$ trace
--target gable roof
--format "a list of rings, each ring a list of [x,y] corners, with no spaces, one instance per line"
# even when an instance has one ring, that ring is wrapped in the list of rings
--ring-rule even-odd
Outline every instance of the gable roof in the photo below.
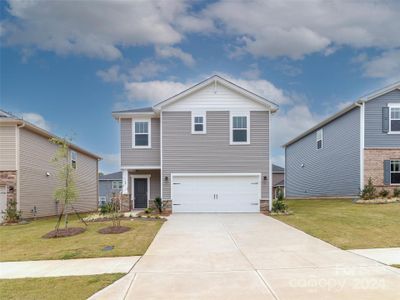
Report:
[[[272,173],[284,173],[285,169],[284,168],[274,164],[272,164]]]
[[[47,138],[61,138],[56,135],[49,132],[27,121],[22,118],[19,118],[12,114],[1,109],[0,110],[0,123],[5,124],[21,125],[21,127],[24,127],[37,134],[43,136]],[[72,149],[85,154],[98,160],[101,160],[101,157],[78,146],[74,144],[70,143],[69,142],[69,147]]]
[[[281,147],[287,147],[320,128],[340,117],[345,114],[364,103],[368,102],[378,97],[393,91],[396,90],[400,90],[400,81],[395,83],[373,92],[361,97],[355,102],[329,117],[325,119],[311,128],[294,138]]]
[[[170,104],[180,100],[186,96],[195,92],[199,90],[204,87],[214,83],[215,84],[220,84],[224,86],[237,92],[243,96],[268,107],[272,112],[276,112],[278,110],[279,106],[273,102],[252,92],[237,85],[225,79],[218,75],[214,75],[201,82],[183,91],[165,100],[160,102],[153,107],[155,111],[160,111],[164,107]]]
[[[120,171],[118,172],[111,173],[109,174],[105,174],[99,175],[99,180],[122,180],[122,172]]]

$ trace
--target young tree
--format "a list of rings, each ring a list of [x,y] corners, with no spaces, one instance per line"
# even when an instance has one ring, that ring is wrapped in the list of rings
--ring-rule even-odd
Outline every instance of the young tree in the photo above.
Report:
[[[78,191],[75,183],[74,176],[75,170],[70,162],[70,158],[69,143],[66,138],[61,139],[59,138],[51,138],[50,141],[51,142],[58,146],[58,148],[52,160],[58,169],[58,173],[57,177],[60,182],[59,186],[55,189],[54,196],[56,200],[62,204],[62,210],[60,214],[56,228],[58,231],[59,224],[63,215],[64,215],[64,221],[65,229],[69,228],[68,227],[68,206],[72,204],[78,197]]]

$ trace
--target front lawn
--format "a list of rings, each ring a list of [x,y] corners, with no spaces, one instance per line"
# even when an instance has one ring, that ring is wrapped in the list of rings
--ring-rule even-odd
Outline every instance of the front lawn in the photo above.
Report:
[[[0,226],[0,261],[44,260],[47,259],[63,259],[119,256],[138,256],[143,255],[159,230],[163,222],[162,220],[150,220],[143,219],[127,220],[121,221],[121,225],[130,227],[132,230],[119,234],[101,234],[97,232],[100,229],[111,225],[111,221],[105,222],[90,222],[84,233],[74,236],[62,238],[50,239],[43,239],[42,236],[53,229],[56,223],[56,218],[52,217],[33,221],[29,224],[24,225]],[[71,216],[70,227],[86,227],[75,216]],[[113,246],[114,248],[110,251],[105,251],[101,250],[106,246]]]
[[[126,274],[117,273],[115,274],[108,274],[84,276],[75,276],[48,278],[7,279],[0,280],[0,299],[4,300],[19,299],[29,300],[37,299],[46,300],[55,299],[59,300],[66,299],[86,299],[98,291],[109,285]]]
[[[332,199],[324,200],[285,200],[294,214],[287,216],[275,216],[275,218],[338,247],[344,249],[384,248],[389,247],[400,247],[400,203],[384,204],[353,204],[351,200],[345,199]]]

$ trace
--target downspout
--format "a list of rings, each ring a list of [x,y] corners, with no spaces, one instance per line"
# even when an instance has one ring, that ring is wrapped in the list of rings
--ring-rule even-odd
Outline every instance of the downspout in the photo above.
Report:
[[[356,103],[356,106],[360,107],[360,193],[364,186],[364,158],[365,138],[365,103],[364,101],[360,101]]]
[[[21,210],[20,201],[20,129],[24,127],[25,127],[26,123],[23,121],[22,120],[22,124],[16,126],[16,167],[17,183],[16,181],[17,187],[17,191],[16,189],[17,197],[17,210],[19,211]]]
[[[268,140],[269,140],[268,144],[269,150],[268,149],[269,161],[269,173],[268,177],[269,191],[269,211],[271,211],[272,207],[272,170],[271,151],[271,123],[272,113],[270,109],[269,114],[269,119],[268,117],[269,126],[269,133]]]

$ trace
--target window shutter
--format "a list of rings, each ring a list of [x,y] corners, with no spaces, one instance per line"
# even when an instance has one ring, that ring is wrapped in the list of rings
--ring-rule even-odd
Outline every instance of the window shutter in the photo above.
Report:
[[[391,180],[390,175],[391,177],[391,161],[389,160],[385,160],[384,163],[384,184],[386,185],[390,185]]]
[[[382,132],[387,133],[389,132],[389,107],[383,107],[382,110]]]

